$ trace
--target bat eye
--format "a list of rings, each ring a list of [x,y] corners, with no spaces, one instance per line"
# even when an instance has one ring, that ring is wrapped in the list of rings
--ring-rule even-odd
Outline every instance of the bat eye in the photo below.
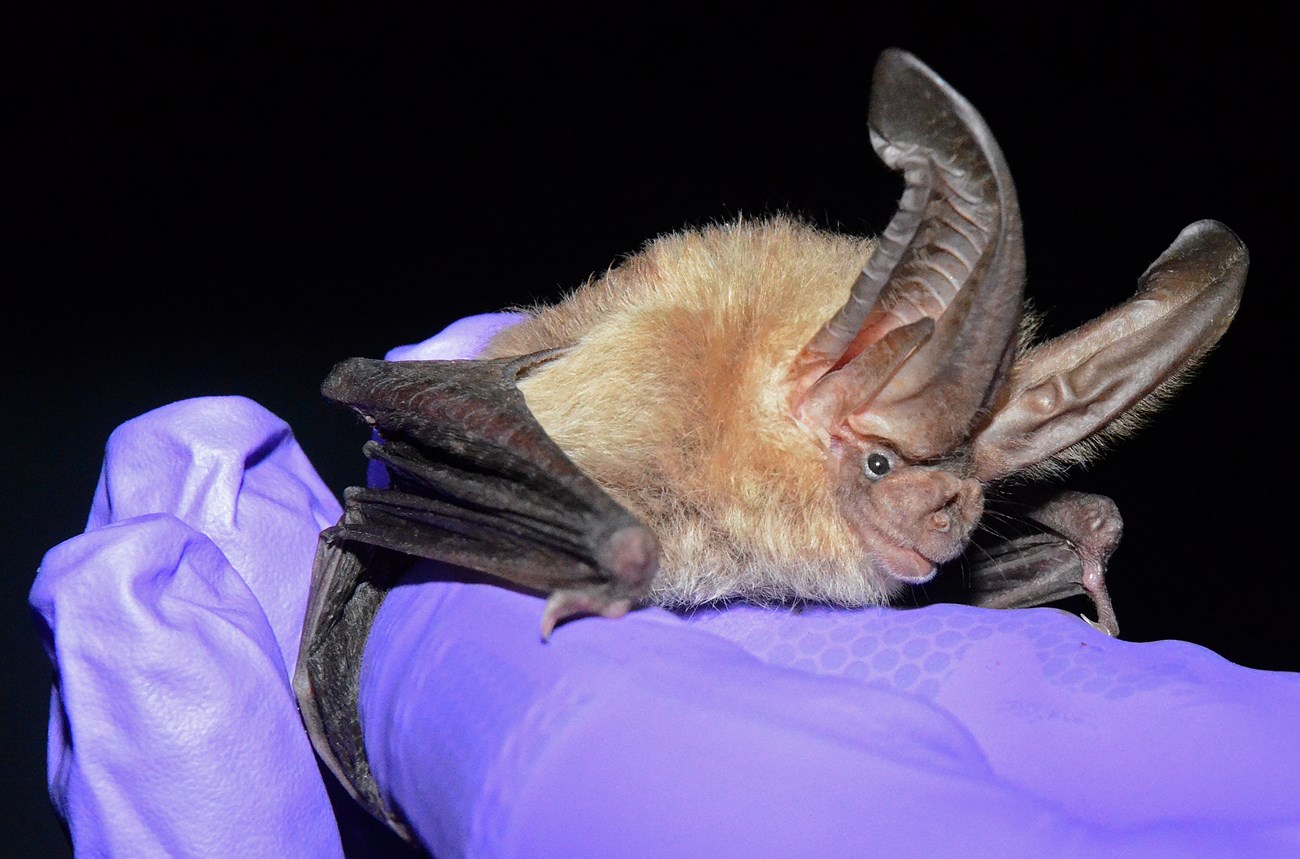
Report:
[[[864,474],[871,480],[877,480],[883,477],[893,469],[893,462],[891,457],[885,453],[877,451],[869,454],[865,459],[863,465]]]

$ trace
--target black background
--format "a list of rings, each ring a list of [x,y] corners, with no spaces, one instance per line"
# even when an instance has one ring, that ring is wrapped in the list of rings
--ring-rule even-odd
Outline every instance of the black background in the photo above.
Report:
[[[20,221],[8,255],[4,451],[11,493],[4,505],[6,680],[7,843],[21,855],[67,855],[42,783],[48,667],[25,616],[25,597],[44,550],[82,530],[106,437],[119,422],[177,399],[210,394],[245,394],[285,417],[333,490],[361,480],[363,432],[345,412],[321,403],[316,387],[335,360],[422,339],[464,314],[555,297],[660,232],[734,217],[790,210],[824,226],[862,234],[884,229],[902,186],[871,154],[864,124],[871,67],[880,49],[895,44],[916,52],[979,107],[1003,147],[1019,190],[1026,226],[1030,295],[1058,333],[1126,298],[1145,268],[1189,221],[1212,216],[1232,226],[1252,249],[1252,271],[1240,316],[1197,378],[1149,428],[1071,482],[1114,497],[1126,515],[1126,539],[1112,561],[1112,591],[1127,639],[1185,638],[1252,668],[1300,670],[1294,579],[1295,429],[1284,411],[1295,404],[1298,151],[1293,129],[1297,76],[1290,18],[1196,20],[1137,11],[1031,17],[912,4],[902,13],[864,5],[849,13],[811,10],[717,14],[661,6],[610,15],[588,11],[445,13],[426,5],[368,10],[295,6],[148,13],[48,11],[16,26],[19,132],[7,163],[9,213]]]

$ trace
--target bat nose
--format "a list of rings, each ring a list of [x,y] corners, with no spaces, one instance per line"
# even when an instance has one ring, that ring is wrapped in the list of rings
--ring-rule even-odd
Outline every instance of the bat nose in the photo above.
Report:
[[[973,505],[978,504],[982,494],[977,483],[957,476],[945,471],[935,471],[934,476],[934,490],[932,510],[924,521],[929,530],[936,533],[945,534],[955,530],[960,532],[965,521],[974,518],[971,509]]]
[[[960,502],[965,481],[945,471],[934,471],[933,475],[934,485],[934,511],[930,517],[930,525],[936,530],[946,530],[951,525],[952,515]]]

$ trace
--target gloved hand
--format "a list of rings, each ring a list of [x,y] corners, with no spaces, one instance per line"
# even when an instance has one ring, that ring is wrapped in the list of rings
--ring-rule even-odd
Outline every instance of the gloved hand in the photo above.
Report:
[[[52,799],[67,822],[77,856],[342,856],[337,826],[291,693],[288,670],[296,655],[317,529],[333,523],[341,509],[314,473],[284,423],[247,399],[215,398],[178,402],[126,423],[112,435],[86,533],[54,548],[46,555],[30,596],[56,673],[50,720],[48,772]]]
[[[1002,612],[947,605],[917,610],[788,611],[736,606],[681,617],[656,609],[566,623],[543,645],[536,634],[544,601],[490,585],[438,580],[435,565],[423,564],[383,604],[366,648],[360,703],[370,762],[383,789],[436,856],[730,855],[1293,855],[1300,849],[1299,736],[1300,676],[1245,670],[1191,644],[1115,642],[1059,611]],[[246,400],[227,398],[176,403],[131,422],[113,435],[87,533],[50,551],[31,594],[58,677],[51,713],[49,782],[79,855],[334,856],[342,854],[337,823],[289,690],[317,532],[340,513],[281,422]],[[506,317],[475,317],[391,358],[470,356]]]
[[[30,596],[44,643],[56,670],[49,731],[48,776],[52,800],[69,827],[77,856],[325,857],[342,855],[338,825],[290,689],[318,532],[336,521],[342,511],[281,420],[245,398],[192,399],[160,408],[122,426],[110,438],[86,533],[54,548],[45,557]],[[475,353],[493,329],[511,320],[495,316],[463,321],[439,339],[448,357]]]

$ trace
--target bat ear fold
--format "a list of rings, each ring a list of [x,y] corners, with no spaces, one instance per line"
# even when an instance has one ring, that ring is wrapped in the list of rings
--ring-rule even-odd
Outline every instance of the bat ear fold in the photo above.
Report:
[[[905,50],[885,50],[875,67],[868,121],[872,146],[885,165],[902,173],[907,184],[899,206],[840,310],[831,317],[793,359],[791,373],[794,405],[805,421],[825,427],[849,420],[860,433],[906,437],[910,451],[921,457],[945,455],[966,442],[976,419],[1004,387],[1021,310],[1024,264],[1021,220],[1015,189],[1003,155],[979,111],[931,69]]]
[[[975,470],[981,480],[991,480],[1050,460],[1065,461],[1081,459],[1086,451],[1069,450],[1080,443],[1094,447],[1108,436],[1123,435],[1145,408],[1151,406],[1222,337],[1238,308],[1248,268],[1248,252],[1240,240],[1225,225],[1209,220],[1190,224],[1142,276],[1136,296],[1093,321],[1029,351],[1014,364],[1008,397],[973,439]]]

